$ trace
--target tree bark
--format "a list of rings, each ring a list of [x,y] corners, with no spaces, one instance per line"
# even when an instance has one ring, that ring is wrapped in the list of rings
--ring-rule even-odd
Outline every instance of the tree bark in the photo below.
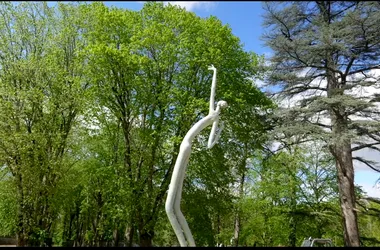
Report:
[[[241,208],[239,203],[237,209],[236,213],[234,229],[234,245],[236,248],[239,244],[239,239],[241,228]],[[245,171],[245,167],[246,157],[244,157],[241,168],[242,174],[240,180],[239,194],[239,198],[243,197],[244,193],[244,189]]]
[[[294,247],[296,247],[296,242],[297,238],[296,236],[297,228],[297,224],[294,212],[296,212],[292,209],[294,211],[292,211],[289,224],[290,230],[288,238],[288,242],[289,246]]]
[[[24,210],[23,212],[24,204],[24,198],[22,184],[22,179],[21,174],[18,174],[16,178],[17,178],[17,182],[18,200],[18,209],[17,214],[18,212],[17,223],[17,231],[16,235],[17,239],[17,246],[25,246],[27,245],[27,241],[25,232],[24,217]]]
[[[290,203],[291,208],[290,219],[289,228],[290,226],[290,232],[288,238],[288,240],[289,246],[294,247],[296,247],[297,239],[297,220],[296,216],[297,202],[297,192],[296,187],[294,183],[292,183],[292,192],[290,200],[291,204]]]
[[[132,247],[133,243],[134,233],[134,228],[133,224],[129,226],[128,225],[125,232],[125,236],[126,246],[131,247]]]
[[[234,235],[233,246],[237,247],[239,243],[239,239],[240,227],[240,217],[239,212],[238,212],[235,218],[234,231]]]
[[[343,217],[345,246],[360,246],[360,240],[355,203],[354,174],[351,145],[349,134],[348,124],[349,118],[345,107],[339,104],[332,104],[329,108],[329,113],[331,121],[332,135],[332,141],[330,142],[329,149],[331,153],[335,158],[337,173],[338,184],[339,188],[340,204]],[[326,58],[327,94],[328,98],[336,98],[344,95],[344,86],[347,82],[344,76],[339,83],[334,71],[337,67],[333,56],[326,51]]]
[[[116,225],[113,231],[113,245],[114,247],[118,247],[119,241],[119,231],[117,226]]]
[[[341,209],[343,216],[344,236],[345,242],[345,246],[360,246],[359,235],[359,231],[358,226],[356,209],[355,200],[356,200],[354,188],[354,172],[352,160],[351,144],[346,142],[345,144],[340,147],[335,147],[334,152],[336,156],[336,160],[337,176],[339,189],[340,203]]]
[[[140,235],[140,246],[143,247],[150,247],[152,246],[152,242],[154,235],[154,231],[152,230],[143,230]]]
[[[355,200],[356,201],[354,185],[354,172],[351,147],[351,142],[348,137],[347,118],[341,110],[335,109],[330,112],[332,123],[334,141],[329,147],[330,151],[335,158],[339,191],[340,204],[343,217],[343,219],[345,246],[360,246],[360,240],[357,217]]]

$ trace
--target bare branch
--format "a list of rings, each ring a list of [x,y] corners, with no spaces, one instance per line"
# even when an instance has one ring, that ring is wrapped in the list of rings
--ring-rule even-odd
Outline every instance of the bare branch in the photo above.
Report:
[[[380,204],[380,199],[379,198],[369,197],[364,197],[366,198],[361,198],[363,199],[374,202],[375,203]]]
[[[356,58],[354,55],[350,60],[348,64],[347,65],[346,69],[344,73],[344,74],[346,77],[349,71],[350,71],[351,67],[354,62]]]
[[[307,90],[314,90],[327,91],[327,88],[323,88],[315,86],[295,86],[297,87],[293,87],[286,90],[287,93],[288,91],[288,93],[293,95],[298,94]]]
[[[359,73],[363,73],[363,75],[365,71],[368,71],[374,69],[380,69],[380,65],[376,65],[376,66],[369,67],[362,69],[357,70],[349,72],[346,76],[355,74]]]
[[[377,172],[380,172],[380,170],[375,167],[366,160],[360,157],[352,157],[353,160],[356,160],[363,163],[372,169]]]
[[[380,151],[380,149],[372,146],[379,145],[380,143],[380,142],[374,142],[376,143],[365,144],[358,146],[355,147],[351,149],[352,152],[360,150],[365,148],[369,148]]]

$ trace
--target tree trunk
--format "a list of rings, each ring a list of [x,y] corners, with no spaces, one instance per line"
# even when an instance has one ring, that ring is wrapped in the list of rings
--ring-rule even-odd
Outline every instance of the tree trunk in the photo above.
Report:
[[[239,239],[241,228],[241,208],[239,203],[237,209],[236,213],[234,229],[234,245],[236,248],[239,244]],[[242,198],[244,194],[244,189],[245,171],[245,165],[246,159],[244,156],[244,160],[241,167],[242,167],[242,174],[240,180],[239,194],[239,198]]]
[[[329,109],[329,113],[331,121],[332,135],[333,140],[329,146],[330,152],[334,157],[336,162],[337,176],[339,189],[340,203],[342,213],[344,222],[344,232],[345,246],[359,246],[360,244],[357,216],[355,208],[354,172],[351,147],[351,141],[348,128],[348,124],[349,118],[347,114],[346,109],[343,105],[337,104],[332,104]],[[336,76],[336,73],[331,69],[336,69],[336,64],[332,55],[327,55],[326,58],[327,88],[328,86],[327,96],[330,98],[336,98],[344,95],[344,86],[346,82],[345,78],[341,79],[340,83]]]
[[[154,235],[154,231],[152,230],[142,230],[140,234],[140,246],[143,247],[150,247],[152,246],[152,242]]]
[[[128,225],[125,232],[125,236],[126,246],[131,247],[132,247],[134,235],[134,228],[133,224],[129,226]]]
[[[117,225],[116,225],[113,231],[113,245],[114,247],[118,247],[119,241],[119,231]]]
[[[234,235],[233,246],[237,247],[239,243],[240,224],[240,216],[238,211],[237,214],[235,218],[234,229]]]
[[[22,184],[22,178],[20,174],[18,174],[16,178],[17,180],[18,201],[17,221],[17,230],[16,234],[17,240],[17,246],[27,246],[27,239],[25,231],[24,218],[24,198]]]
[[[217,238],[217,245],[218,247],[221,243],[220,234],[221,226],[221,222],[220,213],[218,209],[217,220],[217,233],[218,237]]]
[[[290,220],[289,226],[290,228],[290,232],[288,238],[288,242],[289,246],[294,247],[296,247],[296,219],[294,215],[291,215]]]
[[[291,205],[290,224],[289,222],[290,231],[288,239],[289,246],[294,247],[296,247],[297,233],[296,235],[297,229],[297,219],[295,214],[297,205],[297,197],[296,188],[294,184],[293,183],[292,190]]]
[[[359,237],[359,231],[358,226],[356,209],[355,200],[356,200],[354,186],[354,172],[352,160],[351,145],[352,144],[347,143],[340,147],[335,147],[336,162],[337,174],[340,198],[340,204],[343,217],[344,235],[345,242],[345,246],[360,246]]]
[[[329,146],[330,151],[334,157],[336,162],[337,176],[339,191],[340,204],[343,217],[343,219],[345,246],[359,246],[360,244],[359,233],[355,201],[356,201],[354,185],[354,171],[352,158],[351,143],[347,131],[347,121],[348,119],[341,110],[339,112],[336,110],[330,113],[332,122],[333,133],[335,141]]]

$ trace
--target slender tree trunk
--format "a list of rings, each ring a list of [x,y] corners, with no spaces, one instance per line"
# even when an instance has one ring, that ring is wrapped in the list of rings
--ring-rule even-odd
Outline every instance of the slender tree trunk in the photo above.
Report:
[[[132,247],[134,235],[135,228],[134,227],[132,223],[129,227],[128,225],[125,232],[125,236],[126,244],[128,247]]]
[[[113,231],[113,245],[114,247],[118,247],[119,241],[119,231],[117,225],[115,225],[115,227]]]
[[[220,243],[221,245],[220,232],[221,228],[221,224],[220,213],[218,209],[217,222],[217,235],[218,235],[217,239],[217,243],[218,247]]]
[[[294,247],[296,247],[296,227],[297,225],[295,216],[292,212],[290,219],[289,228],[290,226],[290,231],[288,239],[289,246]]]
[[[296,197],[297,199],[296,187],[294,183],[292,185],[291,210],[290,219],[289,227],[290,225],[290,231],[288,239],[289,246],[296,247],[297,233],[296,235],[297,229],[297,220],[295,212],[296,212],[297,206],[297,202]]]
[[[239,239],[241,228],[241,208],[239,203],[238,205],[235,218],[234,229],[234,246],[236,246],[236,248],[239,244]],[[245,171],[245,165],[246,159],[244,158],[243,164],[242,164],[244,168],[242,168],[242,174],[240,180],[239,194],[239,198],[242,198],[244,194],[244,189]]]
[[[235,218],[234,229],[234,239],[233,243],[235,247],[237,247],[239,243],[239,239],[240,227],[240,216],[238,212],[237,213]]]
[[[331,116],[332,118],[333,132],[335,139],[334,143],[329,147],[331,152],[335,158],[336,162],[337,175],[339,191],[340,203],[343,219],[345,246],[359,246],[360,244],[359,233],[355,201],[356,201],[354,186],[354,172],[351,147],[351,142],[347,134],[347,117],[344,116],[335,111]]]
[[[49,203],[50,196],[46,190],[45,189],[42,193],[43,197],[44,197],[42,203],[43,203],[43,207],[42,211],[36,211],[36,213],[40,213],[41,217],[42,229],[45,230],[46,236],[41,239],[40,238],[41,243],[47,245],[45,246],[51,247],[52,245],[52,239],[51,234],[52,236],[51,228],[53,221],[51,210]]]
[[[151,247],[152,245],[152,241],[154,237],[154,231],[149,229],[147,230],[143,229],[140,233],[140,246],[143,247]]]
[[[359,235],[359,231],[358,226],[356,209],[355,200],[356,200],[354,188],[354,171],[352,162],[351,143],[346,143],[340,147],[335,147],[334,153],[336,154],[337,158],[336,163],[338,183],[339,185],[340,203],[341,209],[343,216],[344,236],[345,242],[345,246],[360,246]]]
[[[17,234],[16,232],[17,240],[17,246],[25,246],[27,245],[27,241],[25,232],[24,215],[24,198],[22,184],[22,178],[20,174],[18,174],[16,178],[17,180],[18,201],[17,221]]]

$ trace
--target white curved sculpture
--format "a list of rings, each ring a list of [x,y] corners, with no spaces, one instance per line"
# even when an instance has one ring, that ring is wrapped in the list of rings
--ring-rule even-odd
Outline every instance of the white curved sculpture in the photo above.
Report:
[[[181,246],[195,246],[194,240],[185,218],[184,217],[180,209],[180,205],[182,192],[183,182],[185,177],[185,173],[189,160],[193,140],[203,129],[212,124],[212,127],[208,142],[208,149],[212,148],[217,142],[224,125],[222,124],[217,134],[216,133],[219,121],[219,117],[221,109],[227,107],[227,102],[223,101],[218,101],[216,109],[214,109],[214,103],[216,84],[216,69],[212,64],[208,69],[214,71],[213,75],[210,100],[209,113],[208,115],[197,122],[186,134],[180,146],[180,150],[174,168],[169,188],[165,207],[167,215]]]

